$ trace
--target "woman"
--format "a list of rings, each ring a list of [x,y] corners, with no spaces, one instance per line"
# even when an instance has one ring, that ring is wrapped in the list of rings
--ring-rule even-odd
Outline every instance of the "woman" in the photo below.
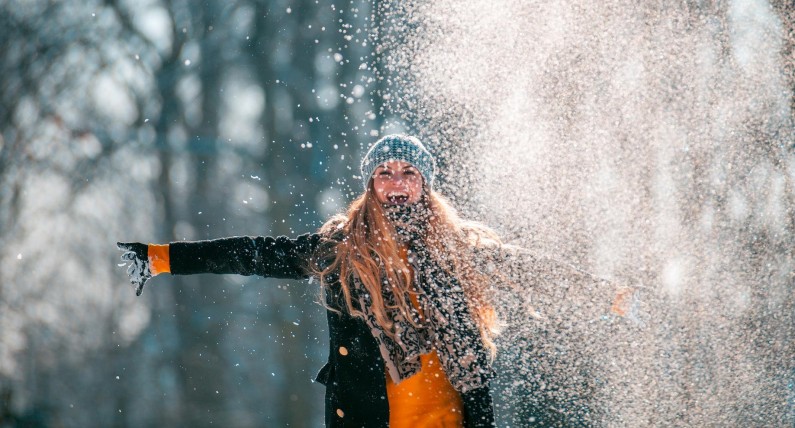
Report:
[[[316,276],[324,288],[330,337],[329,360],[316,377],[326,387],[326,425],[330,427],[494,427],[493,405],[489,390],[494,352],[493,337],[496,325],[494,311],[485,296],[490,280],[475,267],[477,250],[499,245],[496,235],[484,226],[462,220],[433,187],[436,166],[432,156],[418,139],[403,135],[389,135],[374,143],[360,164],[365,192],[351,204],[346,214],[331,218],[318,232],[291,239],[284,237],[237,237],[162,245],[119,243],[123,259],[130,261],[128,272],[139,296],[147,279],[159,274],[229,273],[295,279]]]

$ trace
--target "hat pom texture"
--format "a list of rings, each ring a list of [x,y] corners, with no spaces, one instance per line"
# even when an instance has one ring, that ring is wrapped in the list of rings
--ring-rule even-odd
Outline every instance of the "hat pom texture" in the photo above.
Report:
[[[419,170],[429,187],[432,188],[436,169],[434,158],[421,142],[416,137],[399,134],[393,134],[382,137],[371,146],[361,162],[361,173],[363,184],[366,190],[373,173],[378,166],[390,161],[400,161],[409,163]]]

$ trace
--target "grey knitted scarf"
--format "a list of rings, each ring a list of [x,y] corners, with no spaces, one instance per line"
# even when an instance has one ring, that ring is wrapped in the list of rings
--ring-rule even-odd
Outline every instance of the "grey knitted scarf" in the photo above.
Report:
[[[423,243],[424,229],[427,224],[427,211],[417,204],[404,206],[389,206],[386,211],[402,239],[408,244],[408,260],[413,270],[414,282],[422,318],[411,304],[410,315],[419,327],[412,325],[396,307],[397,301],[393,289],[386,283],[381,290],[387,314],[394,323],[396,340],[389,336],[377,322],[372,310],[372,300],[357,277],[352,279],[359,296],[359,304],[366,316],[365,320],[378,344],[389,374],[394,382],[398,383],[419,372],[421,368],[420,355],[436,350],[446,375],[454,388],[462,393],[485,386],[494,375],[476,323],[473,318],[464,291],[455,276],[449,274],[436,263],[437,259]],[[403,296],[406,302],[411,302],[409,294]]]

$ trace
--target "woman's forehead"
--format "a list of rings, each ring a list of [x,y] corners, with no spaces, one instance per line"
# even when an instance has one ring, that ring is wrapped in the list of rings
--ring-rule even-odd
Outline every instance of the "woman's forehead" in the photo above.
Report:
[[[377,168],[390,169],[394,170],[410,168],[417,169],[412,164],[407,162],[394,160],[392,160],[379,164]]]

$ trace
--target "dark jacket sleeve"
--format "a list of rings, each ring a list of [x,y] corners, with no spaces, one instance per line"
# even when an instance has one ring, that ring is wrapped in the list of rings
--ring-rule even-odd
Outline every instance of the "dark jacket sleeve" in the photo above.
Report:
[[[461,394],[464,407],[464,428],[491,428],[496,427],[494,418],[493,403],[489,387],[482,387]]]
[[[245,236],[224,238],[212,240],[187,242],[172,242],[169,247],[170,268],[172,274],[181,275],[204,273],[252,275],[289,279],[301,279],[309,277],[311,273],[309,266],[321,239],[320,234],[305,234],[293,239],[284,236],[274,237],[251,237]]]
[[[567,263],[545,256],[536,254],[526,249],[510,245],[505,245],[486,251],[475,252],[483,272],[494,277],[496,286],[504,291],[521,294],[532,293],[534,306],[546,314],[558,314],[566,319],[577,318],[591,320],[609,313],[618,289],[618,285]]]

